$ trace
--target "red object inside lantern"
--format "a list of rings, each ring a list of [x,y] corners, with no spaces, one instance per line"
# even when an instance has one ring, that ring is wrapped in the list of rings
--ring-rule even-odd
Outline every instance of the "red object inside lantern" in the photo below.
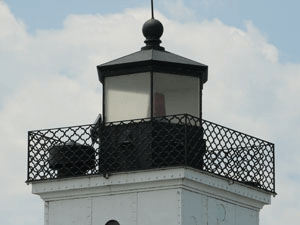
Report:
[[[153,111],[154,117],[159,116],[164,116],[166,115],[165,104],[165,98],[163,94],[159,93],[155,93],[154,96],[154,113]]]

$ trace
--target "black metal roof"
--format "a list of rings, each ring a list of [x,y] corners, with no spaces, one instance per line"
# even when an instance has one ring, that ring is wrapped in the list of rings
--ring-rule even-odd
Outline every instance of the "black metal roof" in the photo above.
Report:
[[[201,77],[204,84],[207,80],[207,74],[208,66],[172,53],[165,51],[153,49],[147,50],[142,50],[126,56],[117,59],[97,66],[99,78],[100,81],[103,82],[103,78],[109,76],[123,75],[128,74],[144,72],[160,72],[167,73]]]

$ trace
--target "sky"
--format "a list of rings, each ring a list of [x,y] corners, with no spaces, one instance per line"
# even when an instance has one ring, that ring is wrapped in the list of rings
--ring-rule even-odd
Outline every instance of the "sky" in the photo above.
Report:
[[[39,197],[31,194],[31,186],[25,184],[27,156],[27,131],[33,130],[93,123],[101,109],[102,89],[97,76],[96,66],[106,62],[137,51],[144,45],[141,29],[143,24],[150,16],[150,0],[112,0],[108,1],[94,0],[81,1],[77,0],[52,1],[36,0],[0,0],[0,135],[1,139],[0,164],[1,185],[0,200],[0,224],[11,225],[17,224],[30,225],[43,224],[43,202]],[[267,0],[263,1],[211,0],[155,0],[155,17],[164,24],[162,43],[166,50],[205,64],[209,66],[208,82],[204,85],[203,100],[203,118],[275,143],[276,165],[276,191],[278,195],[272,199],[272,204],[263,208],[260,215],[260,225],[298,224],[300,220],[300,168],[300,154],[298,141],[300,137],[300,48],[298,42],[300,35],[298,25],[300,15],[297,11],[300,3],[290,0],[284,2]]]

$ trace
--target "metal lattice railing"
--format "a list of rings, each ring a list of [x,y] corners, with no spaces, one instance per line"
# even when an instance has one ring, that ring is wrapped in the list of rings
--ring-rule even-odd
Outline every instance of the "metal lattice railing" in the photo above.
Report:
[[[272,192],[275,192],[274,144],[213,123],[199,118],[184,114],[156,118],[114,122],[103,124],[99,123],[95,124],[34,131],[30,131],[28,137],[28,173],[27,182],[75,176],[82,176],[124,171],[140,170],[164,167],[187,166],[206,171]]]

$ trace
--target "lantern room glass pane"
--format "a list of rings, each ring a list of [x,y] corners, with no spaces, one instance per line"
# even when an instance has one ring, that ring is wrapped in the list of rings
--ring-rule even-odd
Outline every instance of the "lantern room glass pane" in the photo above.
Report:
[[[200,79],[197,77],[170,74],[160,73],[154,73],[153,80],[153,117],[160,116],[180,114],[189,114],[193,116],[199,117],[200,115],[199,109],[200,103]]]
[[[105,78],[105,88],[104,92],[105,96],[105,121],[108,122],[125,120],[129,120],[141,118],[149,118],[151,109],[150,104],[151,94],[150,90],[151,86],[150,77],[150,73],[137,73],[139,74],[134,74],[118,76],[114,76]]]

